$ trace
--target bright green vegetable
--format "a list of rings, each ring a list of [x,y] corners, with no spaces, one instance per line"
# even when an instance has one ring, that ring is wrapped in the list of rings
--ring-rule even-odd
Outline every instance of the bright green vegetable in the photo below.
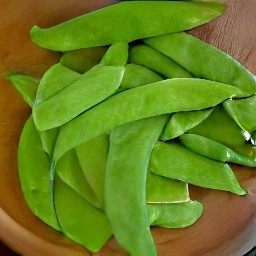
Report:
[[[210,109],[209,109],[194,111],[178,112],[173,114],[170,119],[165,128],[162,135],[161,136],[161,140],[169,140],[177,137],[183,134],[189,130],[190,129],[196,126],[208,117],[211,113],[213,109],[214,108]]]
[[[210,45],[186,33],[174,33],[146,39],[144,41],[145,43],[167,55],[197,77],[212,80],[236,86],[242,90],[240,96],[249,96],[256,93],[256,82],[252,74],[234,59],[225,53]]]
[[[177,2],[153,2],[149,1],[141,2],[137,2],[123,2],[106,7],[75,18],[50,28],[44,29],[34,26],[31,31],[31,37],[32,41],[45,48],[57,51],[67,51],[84,48],[108,45],[119,42],[130,42],[139,39],[169,33],[184,31],[208,22],[222,14],[226,6],[214,3]]]
[[[21,95],[27,104],[31,107],[33,106],[36,95],[37,90],[38,88],[39,80],[33,77],[25,75],[12,73],[7,76],[7,81],[8,79]]]
[[[157,142],[152,153],[150,161],[149,170],[152,172],[162,176],[183,181],[191,184],[208,188],[223,190],[228,191],[240,195],[247,194],[240,186],[235,176],[232,171],[228,165],[220,162],[215,161],[197,154],[183,146],[177,143],[173,142],[168,143],[162,142]]]
[[[218,161],[225,162],[230,162],[240,164],[247,166],[249,166],[256,167],[256,159],[251,157],[248,157],[241,155],[238,154],[229,148],[220,143],[214,141],[205,137],[199,135],[191,134],[184,134],[179,137],[179,138],[183,145],[195,152],[199,154]]]
[[[81,74],[83,74],[94,66],[98,64],[107,50],[107,47],[95,47],[91,48],[87,48],[64,52],[60,60],[60,63],[65,66]]]
[[[233,100],[228,100],[223,103],[223,105],[225,109],[228,113],[235,121],[241,128],[250,133],[250,134],[256,130],[256,95],[253,96],[245,99]]]
[[[131,256],[152,255],[157,255],[153,239],[151,235],[148,223],[148,216],[146,204],[146,186],[147,170],[151,152],[154,145],[160,135],[169,115],[164,115],[140,120],[117,127],[112,130],[110,134],[110,145],[107,165],[105,185],[105,207],[106,213],[110,221],[115,237],[119,243]]]
[[[203,205],[200,203],[196,201],[190,201],[190,202],[174,204],[164,204],[158,205],[154,204],[148,204],[147,207],[149,216],[149,222],[151,226],[158,226],[166,228],[183,228],[191,225],[198,220],[198,218],[202,215],[203,211]]]
[[[110,224],[104,213],[99,210],[91,205],[81,196],[56,176],[55,183],[55,194],[54,199],[57,216],[63,233],[68,237],[87,248],[89,250],[93,252],[98,252],[112,234],[112,232]]]
[[[240,91],[236,87],[210,81],[198,79],[180,78],[170,79],[138,87],[124,91],[109,98],[105,101],[92,108],[65,125],[61,127],[54,153],[54,160],[55,162],[67,151],[101,134],[109,131],[113,128],[119,125],[143,118],[163,114],[181,111],[189,111],[212,107],[213,106],[232,96],[236,95]],[[130,106],[136,106],[133,108]]]
[[[190,200],[189,196],[188,187],[187,183],[182,182],[180,181],[174,180],[157,175],[151,172],[148,172],[147,176],[146,187],[146,202],[149,203],[159,204],[172,203],[177,203],[186,202]]]
[[[115,92],[115,91],[120,85],[124,71],[124,67],[98,65],[87,72],[79,79],[52,97],[36,106],[33,109],[34,120],[38,130],[45,130],[57,127],[69,121],[84,111],[90,108]]]
[[[32,117],[30,117],[27,121],[22,132],[19,143],[18,154],[19,176],[23,194],[32,212],[46,223],[55,229],[60,230],[60,229],[53,205],[51,199],[51,193],[49,189],[50,179],[49,171],[50,169],[50,161],[48,155],[44,152],[40,137],[38,132],[34,124]]]
[[[137,45],[133,46],[130,50],[129,58],[130,62],[135,64],[142,65],[162,75],[167,78],[189,78],[193,77],[190,73],[170,58],[158,51],[153,48],[146,45],[140,44],[142,45]]]

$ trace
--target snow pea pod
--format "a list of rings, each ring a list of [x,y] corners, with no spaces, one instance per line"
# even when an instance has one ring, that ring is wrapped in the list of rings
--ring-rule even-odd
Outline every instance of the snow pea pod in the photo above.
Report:
[[[256,93],[256,81],[251,73],[239,63],[230,56],[216,48],[186,33],[175,33],[149,38],[144,40],[145,43],[167,55],[197,77],[203,78],[228,84],[233,85],[241,89],[241,94],[238,96],[249,96]]]
[[[245,195],[246,193],[240,186],[235,176],[230,168],[227,164],[223,163],[207,158],[195,153],[183,146],[175,142],[171,142],[167,143],[163,142],[157,142],[153,150],[150,161],[149,170],[152,172],[162,176],[183,181],[191,184],[208,188],[229,191],[236,194],[241,195]]]
[[[87,248],[89,250],[93,252],[98,252],[112,234],[110,224],[106,216],[103,212],[89,204],[86,200],[75,191],[66,184],[57,176],[55,180],[55,191],[54,200],[56,211],[57,216],[63,233],[68,237]]]
[[[75,148],[78,159],[82,168],[82,170],[85,176],[97,197],[102,209],[104,205],[104,190],[105,176],[107,159],[109,146],[109,140],[107,134],[103,134],[99,136],[80,145]]]
[[[23,193],[27,203],[34,214],[46,223],[55,229],[60,230],[60,229],[53,205],[51,203],[51,193],[49,189],[50,179],[49,171],[50,169],[50,160],[48,156],[44,151],[39,134],[34,124],[32,117],[30,117],[27,121],[23,129],[20,139],[18,151],[18,159],[19,173],[20,181]]]
[[[159,175],[157,175],[151,172],[148,172],[147,176],[146,187],[146,202],[150,204],[154,203],[155,204],[177,203],[186,202],[190,200],[189,196],[188,187],[187,183],[163,177]]]
[[[107,50],[107,47],[95,47],[91,48],[87,48],[64,52],[60,60],[60,63],[74,71],[75,71],[81,74],[85,73],[87,71],[100,62],[103,56]]]
[[[68,68],[58,63],[49,68],[43,76],[40,82],[37,93],[35,105],[36,105],[46,100],[74,82],[80,78],[81,76],[79,73],[75,72]]]
[[[122,2],[85,14],[50,28],[44,29],[34,26],[30,33],[32,41],[45,48],[63,52],[77,49],[100,46],[109,45],[119,42],[130,42],[139,39],[169,33],[184,31],[208,22],[222,14],[225,10],[225,6],[214,3],[175,2],[155,2],[145,1],[141,2]]]
[[[168,115],[163,115],[139,120],[114,128],[110,133],[110,145],[107,165],[105,185],[105,207],[106,213],[110,221],[115,237],[122,247],[132,256],[151,255],[157,255],[156,249],[150,231],[148,223],[148,218],[146,202],[146,186],[147,170],[151,152],[154,145],[160,135],[165,124],[168,119]]]
[[[78,193],[82,196],[83,196],[85,200],[94,206],[100,208],[99,203],[94,192],[85,177],[83,173],[83,171],[78,160],[75,150],[74,149],[69,151],[66,155],[59,160],[55,168],[57,174],[59,178],[72,188]]]
[[[173,114],[170,119],[165,128],[162,135],[161,136],[161,140],[170,140],[183,134],[189,130],[190,129],[196,126],[204,120],[210,115],[214,108],[210,108],[212,109],[209,109],[194,111],[178,112]]]
[[[179,138],[183,145],[184,145],[191,150],[199,154],[212,159],[223,162],[230,162],[240,164],[247,166],[256,167],[256,158],[251,158],[241,155],[238,154],[229,148],[222,144],[202,136],[193,134],[184,134],[179,137]]]
[[[97,105],[61,127],[54,153],[54,161],[56,161],[67,151],[101,134],[109,131],[116,126],[143,118],[163,114],[181,111],[189,111],[202,109],[211,107],[236,94],[240,91],[235,87],[211,81],[199,79],[181,78],[174,78],[145,85],[127,90],[110,97],[102,103]],[[131,108],[131,106],[136,106],[136,108]]]
[[[163,80],[163,78],[159,75],[153,71],[147,68],[140,65],[130,64],[125,65],[125,70],[123,78],[120,86],[117,92],[124,91],[122,90],[129,89],[143,85],[156,82]]]
[[[238,125],[243,129],[251,134],[252,133],[256,130],[256,95],[253,96],[245,99],[233,100],[228,100],[223,103],[223,105],[226,111],[227,111],[231,118],[233,118]]]
[[[130,48],[129,59],[131,63],[142,65],[162,75],[167,78],[189,78],[193,77],[190,73],[170,58],[158,51],[153,48],[146,45],[140,44],[142,45],[136,45]]]
[[[39,80],[33,77],[25,75],[12,73],[7,76],[7,80],[11,82],[11,83],[21,95],[27,104],[31,107],[33,106],[37,91],[39,82]]]
[[[113,94],[120,85],[124,71],[124,67],[98,65],[85,73],[82,77],[62,90],[57,94],[47,100],[40,103],[33,108],[33,116],[38,130],[45,130],[57,127],[69,121],[84,111],[98,103]]]
[[[172,204],[166,204],[156,205],[148,204],[147,207],[149,216],[149,222],[151,226],[158,226],[166,228],[184,228],[191,225],[197,221],[202,214],[203,212],[203,205],[200,203],[196,201],[189,201],[191,202]]]

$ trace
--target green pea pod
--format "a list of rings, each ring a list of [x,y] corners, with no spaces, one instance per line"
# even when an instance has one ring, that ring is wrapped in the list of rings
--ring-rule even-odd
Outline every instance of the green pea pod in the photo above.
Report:
[[[158,226],[166,228],[184,228],[191,225],[197,221],[203,212],[203,205],[196,201],[189,201],[191,202],[172,204],[164,204],[158,205],[148,204],[147,206],[149,218],[149,224],[152,226]]]
[[[12,73],[7,76],[7,80],[11,82],[11,83],[21,95],[27,104],[31,107],[33,106],[37,91],[39,82],[39,80],[33,77],[25,75]]]
[[[110,134],[110,146],[106,172],[105,189],[105,207],[106,213],[110,221],[115,237],[122,247],[132,256],[151,255],[156,255],[156,249],[149,229],[146,201],[146,186],[147,170],[151,152],[154,145],[160,135],[169,115],[163,115],[137,121],[114,128]]]
[[[152,116],[181,111],[189,111],[202,109],[211,107],[240,92],[236,87],[206,80],[185,78],[175,78],[149,84],[124,91],[113,96],[82,114],[60,128],[60,132],[56,144],[54,155],[54,161],[57,161],[64,153],[80,144],[109,131],[116,126],[140,119]],[[136,108],[131,108],[131,106],[136,106]]]
[[[59,160],[55,168],[56,172],[61,179],[78,193],[85,198],[85,200],[94,206],[100,208],[99,203],[94,192],[85,177],[83,173],[83,171],[78,160],[75,150],[73,150],[75,149],[71,150],[63,157]]]
[[[170,119],[165,128],[162,135],[161,136],[161,140],[170,140],[179,136],[183,134],[189,130],[190,129],[196,126],[204,120],[210,115],[213,110],[213,108],[209,109],[194,111],[178,112],[173,114]]]
[[[183,145],[195,152],[206,157],[219,161],[224,162],[230,162],[244,165],[254,167],[256,167],[256,158],[251,158],[241,155],[238,154],[229,148],[217,142],[202,136],[193,134],[184,134],[179,137],[179,138]]]
[[[189,196],[188,187],[187,183],[182,182],[180,181],[174,180],[157,175],[151,172],[148,172],[147,176],[146,189],[146,202],[152,204],[152,203],[157,204],[175,203],[186,202],[190,200]]]
[[[45,101],[37,105],[33,109],[33,117],[38,130],[45,130],[60,126],[101,101],[113,94],[120,85],[124,71],[124,67],[98,65],[87,72],[79,79],[72,84],[61,91],[57,94]]]
[[[103,57],[101,61],[101,64],[109,66],[116,66],[114,65],[121,66],[125,66],[126,62],[127,64],[128,56],[128,51],[129,47],[128,43],[121,42],[117,42],[110,46],[109,48]]]
[[[175,2],[154,2],[146,1],[141,2],[122,2],[85,14],[50,28],[44,29],[34,26],[30,33],[32,41],[45,48],[63,52],[77,49],[100,46],[109,45],[119,42],[130,42],[135,40],[163,34],[184,31],[208,22],[222,14],[225,10],[225,6],[214,3]]]
[[[39,133],[42,143],[44,151],[52,158],[54,149],[58,134],[59,130],[58,128],[55,128],[44,131],[39,131]]]
[[[64,52],[60,60],[60,63],[65,66],[78,73],[82,74],[84,73],[100,62],[103,56],[107,50],[107,47],[94,47],[92,48],[87,48]]]
[[[37,92],[35,105],[37,105],[42,102],[46,100],[56,94],[63,89],[73,83],[81,77],[80,73],[75,72],[68,68],[58,63],[49,68],[43,76],[40,82],[39,87]]]
[[[84,174],[89,183],[97,197],[101,207],[102,209],[104,205],[104,190],[105,176],[107,159],[109,146],[108,134],[103,134],[99,136],[80,145],[75,148],[78,158]]]
[[[149,69],[140,65],[130,64],[125,65],[125,70],[123,78],[120,86],[118,90],[118,92],[136,87],[150,83],[158,82],[164,79],[161,76]]]
[[[57,216],[63,233],[68,237],[78,243],[82,245],[92,252],[98,252],[101,248],[110,237],[112,235],[112,231],[108,220],[105,214],[101,211],[90,204],[81,196],[66,184],[57,176],[55,180],[55,192],[54,199]]]
[[[170,58],[158,51],[153,48],[146,45],[140,44],[142,45],[136,45],[132,47],[131,46],[129,57],[130,62],[136,64],[144,66],[162,75],[167,78],[189,78],[193,77],[190,73]]]
[[[198,77],[233,85],[241,89],[241,94],[238,96],[249,96],[256,93],[256,82],[252,74],[245,68],[230,56],[216,48],[186,33],[174,33],[151,38],[143,40],[145,43],[167,55],[194,75]]]
[[[240,186],[235,176],[232,171],[228,165],[220,162],[215,161],[197,154],[183,146],[175,142],[166,143],[164,142],[157,142],[152,153],[149,168],[150,171],[159,175],[166,177],[183,181],[191,184],[208,188],[229,191],[236,194],[241,195],[245,195],[246,193]]]
[[[245,99],[233,100],[228,100],[223,103],[223,105],[225,109],[228,113],[235,121],[241,128],[250,133],[250,134],[256,130],[256,95],[253,96]]]
[[[46,223],[55,229],[60,230],[57,218],[55,212],[54,207],[51,203],[51,193],[49,189],[50,179],[49,171],[50,169],[50,161],[48,155],[44,152],[40,137],[38,132],[34,124],[32,117],[30,117],[27,121],[22,132],[20,139],[18,151],[18,165],[20,181],[23,193],[27,203],[34,214]]]

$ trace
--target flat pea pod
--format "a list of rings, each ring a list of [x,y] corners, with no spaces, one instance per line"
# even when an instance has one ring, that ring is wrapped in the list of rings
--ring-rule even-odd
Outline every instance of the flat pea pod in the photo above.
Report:
[[[195,153],[183,146],[175,142],[171,142],[167,143],[163,142],[157,142],[153,150],[150,161],[149,170],[152,172],[162,176],[183,181],[194,185],[201,186],[207,188],[229,191],[236,194],[240,195],[244,195],[247,193],[240,186],[235,176],[230,168],[227,164],[223,163],[207,158]]]
[[[85,73],[82,77],[49,99],[40,103],[33,108],[33,117],[38,130],[45,130],[60,126],[69,121],[86,110],[113,94],[120,85],[124,71],[124,67],[98,65]]]
[[[36,100],[35,105],[37,105],[43,101],[44,101],[56,94],[60,91],[74,82],[80,78],[81,76],[80,74],[58,63],[49,68],[45,73],[42,78],[39,85],[36,97]]]
[[[115,237],[120,245],[132,256],[151,255],[157,255],[153,239],[150,232],[150,228],[148,224],[148,218],[146,202],[146,186],[147,170],[151,152],[154,145],[160,135],[165,124],[168,119],[168,115],[163,115],[139,120],[114,128],[110,133],[110,145],[107,165],[105,185],[105,207],[106,213],[110,221]]]
[[[145,1],[141,2],[122,2],[85,14],[50,28],[44,29],[34,26],[30,33],[32,41],[45,48],[63,52],[77,49],[100,46],[110,45],[119,42],[129,42],[147,37],[187,30],[208,22],[222,14],[226,6],[214,3],[175,2],[155,2]]]
[[[158,205],[148,204],[147,207],[149,216],[149,224],[152,226],[158,226],[166,228],[184,228],[191,225],[197,221],[203,212],[203,205],[196,201],[191,201],[189,202],[173,204],[164,204]]]
[[[196,126],[204,120],[210,115],[213,110],[213,108],[209,109],[194,111],[178,112],[173,114],[170,118],[161,136],[161,140],[170,140],[179,136]]]
[[[230,162],[240,164],[247,166],[256,167],[256,158],[253,159],[242,155],[240,155],[235,152],[229,148],[222,144],[202,136],[193,134],[184,134],[179,137],[180,140],[182,144],[194,152],[204,156],[218,161],[225,162]]]
[[[49,189],[50,179],[49,171],[50,169],[50,160],[48,156],[44,151],[39,134],[34,124],[32,117],[30,117],[27,121],[24,127],[20,138],[18,150],[18,163],[19,175],[22,191],[27,203],[34,214],[46,223],[55,229],[60,230],[60,229],[53,205],[51,203],[51,193]]]
[[[189,196],[188,185],[189,184],[176,180],[175,180],[158,175],[155,174],[151,172],[148,172],[147,176],[146,187],[146,202],[150,204],[154,203],[155,204],[177,203],[186,202],[190,200]]]
[[[216,48],[186,33],[175,33],[149,38],[144,40],[145,43],[167,55],[197,77],[211,80],[233,85],[241,89],[241,94],[238,96],[249,96],[256,93],[256,83],[252,74],[244,67],[230,56]]]
[[[248,98],[236,100],[228,100],[224,102],[223,101],[223,106],[230,116],[230,117],[234,119],[237,124],[243,129],[251,134],[252,133],[256,130],[256,95],[253,96]]]
[[[15,88],[21,95],[27,104],[31,107],[33,106],[37,91],[39,82],[39,80],[33,77],[25,75],[12,73],[7,76],[7,80],[11,82],[11,83]]]
[[[62,231],[65,235],[73,240],[78,243],[82,245],[92,252],[98,252],[112,234],[112,232],[109,221],[104,213],[90,204],[80,195],[66,184],[56,175],[55,184],[55,188],[54,201],[57,215]]]
[[[64,153],[80,144],[109,131],[116,126],[143,118],[169,113],[181,111],[189,111],[202,109],[211,107],[223,101],[224,100],[237,94],[239,90],[235,87],[211,81],[199,79],[181,78],[174,78],[145,85],[124,91],[113,96],[82,114],[60,128],[60,132],[56,144],[54,155],[55,163]],[[131,109],[131,106],[137,107]]]
[[[62,65],[67,67],[74,71],[79,73],[82,74],[84,73],[100,62],[103,56],[107,50],[107,47],[94,47],[92,48],[87,48],[64,52],[60,60],[60,62]]]
[[[128,53],[129,47],[128,43],[122,42],[118,42],[113,44],[112,44],[102,58],[100,63],[104,65],[111,66],[116,66],[114,65],[121,66],[125,66],[126,62],[127,64],[128,57]]]
[[[168,57],[164,54],[158,51],[153,48],[146,45],[140,44],[142,45],[136,45],[132,47],[131,48],[129,54],[129,60],[130,62],[135,64],[142,65],[160,74],[167,78],[189,78],[193,77],[190,73],[170,58]]]
[[[143,66],[130,63],[125,66],[125,70],[123,78],[120,86],[118,90],[118,92],[136,87],[150,83],[158,82],[159,81],[163,80],[163,79],[160,75],[149,69]]]
[[[102,209],[104,206],[104,188],[106,168],[107,159],[109,147],[109,140],[107,134],[103,134],[86,142],[80,145],[75,148],[78,159],[82,168],[82,170],[85,176],[97,197],[97,198]]]
[[[94,206],[100,208],[100,206],[95,194],[92,188],[85,177],[83,173],[83,171],[78,160],[75,149],[71,150],[60,159],[57,164],[55,168],[55,170],[59,178],[72,188],[83,197],[88,202]]]

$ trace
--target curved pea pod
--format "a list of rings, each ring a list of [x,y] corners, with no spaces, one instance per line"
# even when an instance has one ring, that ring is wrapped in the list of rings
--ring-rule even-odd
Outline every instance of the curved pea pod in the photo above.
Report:
[[[124,71],[124,67],[98,65],[87,72],[79,79],[59,92],[59,93],[35,106],[33,109],[33,117],[38,130],[45,130],[60,126],[93,106],[113,94],[120,85]]]
[[[136,45],[132,47],[131,48],[129,54],[129,60],[130,62],[135,64],[142,65],[162,75],[167,78],[189,78],[193,77],[190,73],[170,58],[158,51],[153,48],[146,45],[140,44],[142,45]]]
[[[101,64],[109,66],[116,66],[114,65],[121,66],[125,66],[126,62],[127,64],[128,57],[128,53],[129,47],[128,43],[122,42],[117,42],[110,46],[105,54],[101,60]]]
[[[51,129],[43,131],[39,131],[39,133],[42,143],[44,151],[48,154],[50,158],[52,158],[54,150],[55,145],[57,138],[59,130],[58,128],[54,128],[52,129]]]
[[[190,200],[189,195],[188,188],[188,184],[180,181],[167,178],[163,177],[164,176],[157,175],[151,172],[148,172],[147,176],[146,187],[146,202],[152,204],[156,204],[177,203],[186,202]]]
[[[236,94],[240,91],[235,87],[211,81],[199,79],[181,78],[175,79],[169,79],[162,81],[145,85],[121,92],[113,96],[82,114],[60,128],[60,132],[56,144],[54,155],[55,163],[64,153],[80,144],[109,131],[116,126],[147,117],[176,112],[181,111],[189,111],[202,109],[211,107]],[[136,106],[136,108],[131,108],[131,106]]]
[[[18,152],[18,165],[20,181],[22,190],[27,203],[30,208],[34,214],[46,223],[55,229],[60,230],[59,224],[55,214],[54,207],[51,203],[51,193],[49,188],[50,180],[49,169],[50,171],[50,160],[48,156],[44,151],[39,134],[34,124],[32,117],[30,117],[27,121],[24,127],[20,138]]]
[[[210,115],[214,108],[210,108],[212,109],[209,109],[194,111],[178,112],[173,114],[167,124],[160,139],[163,140],[170,140],[179,136],[183,134],[189,130],[190,129],[196,126],[204,120]]]
[[[66,155],[59,160],[55,168],[57,174],[62,180],[63,181],[72,188],[78,193],[85,198],[85,200],[94,206],[99,208],[100,206],[95,194],[90,185],[86,179],[83,173],[83,171],[78,160],[75,150],[74,149],[69,151]]]
[[[104,189],[105,179],[106,167],[109,145],[109,140],[107,134],[103,134],[99,136],[80,145],[75,148],[78,159],[82,168],[83,173],[93,190],[96,195],[100,205],[102,209],[104,205]]]
[[[228,165],[220,162],[215,161],[197,154],[183,146],[175,142],[166,143],[164,142],[157,142],[152,153],[149,168],[150,171],[159,175],[166,177],[183,181],[191,184],[208,188],[229,191],[236,194],[241,195],[245,195],[246,193],[240,186],[235,176],[232,171]]]
[[[163,80],[163,79],[160,75],[149,69],[143,66],[134,64],[128,64],[125,66],[125,70],[123,78],[120,87],[119,86],[118,92],[122,91],[126,89],[129,89],[143,85],[156,82]]]
[[[255,167],[256,167],[256,158],[248,157],[241,155],[238,154],[229,148],[217,142],[202,136],[193,134],[184,134],[179,137],[181,143],[194,152],[204,156],[218,161],[225,162],[230,162],[248,166]]]
[[[252,74],[244,67],[230,56],[216,48],[186,33],[174,33],[151,38],[149,38],[144,40],[145,43],[167,55],[190,72],[197,77],[225,83],[235,86],[241,89],[241,94],[238,96],[249,96],[256,93],[256,82]]]
[[[256,95],[253,96],[245,99],[233,100],[228,100],[223,103],[223,105],[225,109],[228,113],[242,129],[251,134],[252,133],[256,130]]]
[[[27,104],[31,107],[33,106],[37,91],[39,82],[39,80],[33,77],[25,75],[12,73],[7,76],[7,80],[11,82],[11,83],[15,88],[21,95]]]
[[[123,2],[109,6],[75,18],[50,28],[44,29],[34,26],[30,33],[32,41],[45,48],[57,51],[67,51],[84,48],[108,45],[119,42],[130,42],[139,39],[169,33],[187,30],[208,22],[222,14],[225,8],[223,5],[212,3],[176,2],[152,2],[148,1],[142,2]]]
[[[156,249],[153,240],[148,223],[148,219],[146,201],[146,183],[148,163],[152,149],[160,134],[167,120],[168,115],[164,115],[140,120],[114,128],[110,134],[110,146],[106,172],[105,189],[105,207],[106,213],[110,221],[115,237],[122,247],[131,255],[157,255]]]
[[[107,47],[95,47],[91,48],[87,48],[64,52],[60,60],[60,63],[74,71],[75,71],[81,74],[85,73],[87,71],[100,62],[103,56],[107,50]]]
[[[57,176],[55,180],[55,189],[54,200],[56,212],[62,231],[66,236],[85,247],[89,250],[93,252],[98,252],[112,234],[112,231],[108,220],[105,214],[101,211],[90,204],[80,195],[66,184]]]
[[[152,226],[158,226],[166,228],[184,228],[193,224],[199,219],[203,212],[203,205],[196,201],[189,201],[191,202],[172,204],[147,204],[148,213],[149,217],[149,224]]]

